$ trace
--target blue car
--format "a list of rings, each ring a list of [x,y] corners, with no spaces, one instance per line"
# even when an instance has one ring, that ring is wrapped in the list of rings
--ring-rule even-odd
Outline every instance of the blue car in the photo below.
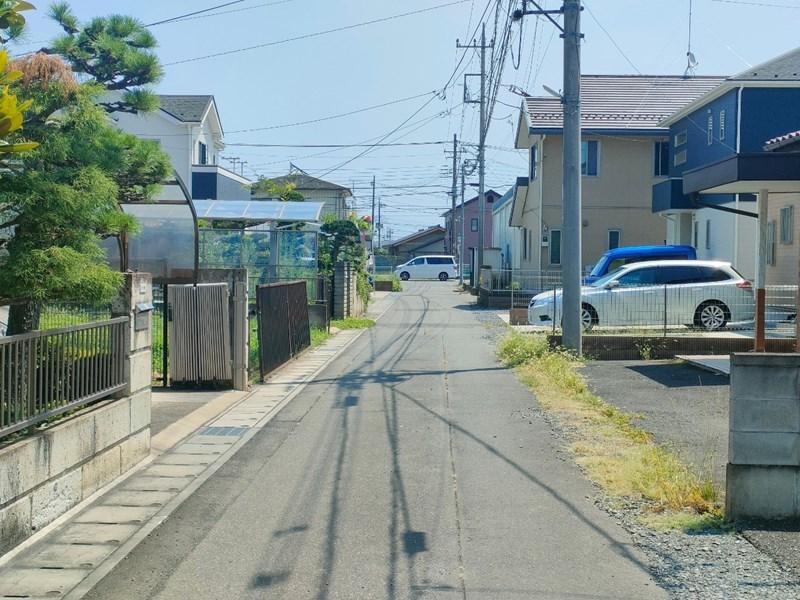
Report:
[[[585,278],[584,283],[588,285],[620,267],[628,264],[648,261],[667,260],[696,260],[697,256],[695,248],[687,245],[661,245],[659,246],[638,246],[622,247],[607,251],[597,262],[589,275]]]

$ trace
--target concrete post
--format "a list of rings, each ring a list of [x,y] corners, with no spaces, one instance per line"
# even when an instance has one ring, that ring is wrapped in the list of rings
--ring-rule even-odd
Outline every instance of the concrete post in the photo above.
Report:
[[[124,316],[129,318],[129,325],[126,331],[125,349],[126,353],[124,369],[126,388],[119,392],[118,397],[131,397],[141,392],[147,395],[147,401],[149,405],[152,374],[151,343],[152,317],[152,280],[150,274],[140,273],[124,273],[125,282],[119,295],[112,305],[112,317]]]
[[[800,517],[800,354],[736,353],[731,356],[731,377],[729,423],[729,448],[726,478],[726,517],[731,520],[746,518],[779,519]]]
[[[756,303],[755,336],[755,352],[765,352],[765,328],[766,294],[765,290],[767,263],[768,196],[768,190],[760,190],[758,196],[758,254],[756,276]]]

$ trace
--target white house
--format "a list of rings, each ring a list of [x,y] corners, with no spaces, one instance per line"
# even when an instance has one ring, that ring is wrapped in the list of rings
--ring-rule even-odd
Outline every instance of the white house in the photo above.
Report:
[[[224,148],[224,133],[216,103],[213,95],[159,95],[160,109],[151,113],[114,113],[112,117],[121,129],[144,139],[152,139],[158,141],[164,151],[169,155],[176,172],[194,199],[249,200],[250,180],[219,165],[220,155]]]
[[[294,186],[294,190],[302,194],[306,201],[323,202],[322,216],[332,215],[338,219],[345,219],[350,211],[349,200],[353,195],[349,188],[314,177],[292,165],[289,175],[270,178],[277,185],[283,185],[290,184]],[[253,189],[252,194],[252,199],[264,199],[269,198],[268,193]]]
[[[522,252],[522,229],[510,225],[513,208],[513,197],[515,188],[511,187],[506,193],[492,204],[492,233],[493,246],[500,249],[502,260],[502,268],[507,269],[520,269]]]

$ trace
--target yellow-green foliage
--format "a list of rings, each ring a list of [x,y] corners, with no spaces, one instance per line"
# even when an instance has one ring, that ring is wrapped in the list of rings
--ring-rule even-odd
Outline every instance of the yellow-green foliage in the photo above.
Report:
[[[579,371],[581,364],[574,356],[562,350],[550,349],[544,337],[514,333],[499,342],[498,352],[505,365],[515,367],[519,378],[534,391],[541,406],[554,413],[567,424],[573,433],[570,448],[589,477],[614,496],[645,499],[651,511],[661,515],[660,527],[687,527],[691,524],[710,523],[721,516],[717,490],[711,481],[700,477],[669,450],[655,443],[647,432],[632,424],[637,415],[628,414],[605,402],[591,392]],[[699,520],[697,515],[711,515]]]

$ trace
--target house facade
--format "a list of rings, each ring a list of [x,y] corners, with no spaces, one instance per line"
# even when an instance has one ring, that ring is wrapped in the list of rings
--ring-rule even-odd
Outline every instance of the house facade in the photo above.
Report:
[[[464,202],[463,208],[464,216],[463,230],[464,234],[464,250],[465,257],[469,257],[472,249],[477,251],[479,242],[480,218],[479,195]],[[455,255],[459,254],[462,231],[462,208],[460,204],[455,208],[455,212],[451,209],[443,213],[446,233],[445,238],[446,249],[449,254]],[[492,212],[494,204],[502,195],[491,189],[484,192],[484,248],[493,248],[493,216]]]
[[[394,264],[399,264],[417,256],[432,254],[443,254],[446,252],[445,247],[445,241],[446,231],[444,227],[437,225],[416,232],[385,245],[384,247],[388,250],[389,254],[393,259]]]
[[[221,166],[219,158],[224,148],[224,133],[214,97],[210,95],[159,95],[160,108],[152,113],[114,113],[113,117],[119,128],[144,139],[156,140],[171,159],[173,167],[193,199],[246,200],[250,196],[249,187],[252,181]]]
[[[294,169],[288,175],[270,178],[276,185],[294,184],[296,191],[302,194],[305,200],[323,203],[322,216],[331,215],[338,219],[346,219],[350,211],[349,201],[354,196],[349,188],[311,176],[299,169]],[[252,199],[268,199],[269,193],[254,189],[252,193]]]
[[[703,179],[709,172],[728,169],[735,179],[749,179],[750,175],[742,171],[741,166],[756,161],[770,171],[763,159],[768,151],[793,152],[790,142],[781,148],[780,136],[800,129],[800,48],[723,80],[717,87],[666,119],[661,125],[669,127],[669,178],[653,186],[652,203],[653,212],[667,218],[667,240],[677,243],[691,243],[698,248],[698,257],[730,261],[745,277],[754,278],[758,253],[757,189],[743,185],[715,188],[721,193],[699,193],[692,191],[696,186],[687,186],[687,181]],[[768,223],[767,283],[797,283],[798,245],[794,213],[798,198],[796,188],[784,182],[770,196]]]
[[[582,175],[582,267],[588,270],[606,250],[622,246],[666,243],[663,220],[652,212],[652,184],[668,177],[667,150],[669,131],[659,123],[668,116],[718,85],[723,79],[710,77],[585,75],[581,79],[582,109],[581,171]],[[524,270],[560,271],[562,263],[563,202],[562,198],[563,170],[562,105],[560,99],[553,97],[526,97],[522,104],[515,147],[529,152],[529,173],[517,180],[512,200],[510,224],[521,232],[520,268]]]
[[[492,223],[493,231],[492,235],[493,245],[500,250],[502,269],[521,269],[522,241],[522,233],[520,228],[510,226],[513,203],[514,188],[512,187],[502,196],[492,204]]]

